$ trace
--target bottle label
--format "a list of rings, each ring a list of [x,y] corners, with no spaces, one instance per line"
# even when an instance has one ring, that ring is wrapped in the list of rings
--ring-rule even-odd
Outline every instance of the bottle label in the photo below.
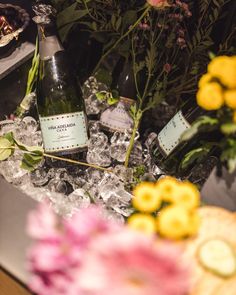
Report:
[[[182,111],[179,111],[168,123],[161,131],[158,136],[158,139],[159,145],[164,156],[167,156],[176,148],[180,141],[182,135],[184,131],[188,130],[191,126],[187,121],[184,116],[183,117]]]
[[[103,112],[100,119],[101,124],[105,127],[112,131],[117,131],[124,132],[124,131],[132,128],[133,126],[133,120],[130,115],[129,112],[130,107],[134,102],[135,101],[128,98],[120,97],[120,99],[118,103],[115,107],[113,106],[110,107]]]
[[[86,124],[86,120],[84,112],[78,112],[74,113],[64,114],[45,117],[40,117],[40,126],[41,126],[44,148],[46,152],[57,152],[74,149],[85,147],[87,146],[88,138]]]

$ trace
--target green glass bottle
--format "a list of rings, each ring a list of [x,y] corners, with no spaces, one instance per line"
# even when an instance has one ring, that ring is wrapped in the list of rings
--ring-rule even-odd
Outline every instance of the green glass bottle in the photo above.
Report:
[[[102,128],[109,133],[116,132],[114,131],[124,132],[133,128],[133,120],[130,114],[130,109],[131,105],[135,103],[136,97],[136,90],[132,65],[131,61],[126,59],[122,57],[119,60],[112,74],[113,78],[112,88],[117,91],[119,95],[119,99],[118,103],[112,106],[107,109],[101,114],[100,121]]]
[[[71,69],[66,53],[58,37],[55,22],[55,11],[50,5],[40,4],[36,4],[33,8],[36,14],[34,21],[38,24],[39,46],[39,51],[40,59],[36,95],[37,93],[37,105],[45,152],[60,155],[68,155],[77,153],[86,149],[88,140],[87,126],[87,122],[82,92]]]
[[[181,142],[181,135],[187,130],[191,127],[191,125],[197,118],[205,113],[205,111],[199,107],[191,100],[189,102],[185,103],[181,110],[176,113],[176,114],[166,125],[159,133],[156,137],[151,144],[151,151],[154,161],[159,168],[163,170],[164,173],[178,177],[185,177],[189,174],[191,167],[188,167],[188,169],[181,169],[181,162],[184,157],[188,152],[197,147],[201,146],[201,141],[207,138],[210,141],[215,139],[215,134],[209,136],[209,134],[202,135],[198,135],[193,138],[189,141],[185,142]]]

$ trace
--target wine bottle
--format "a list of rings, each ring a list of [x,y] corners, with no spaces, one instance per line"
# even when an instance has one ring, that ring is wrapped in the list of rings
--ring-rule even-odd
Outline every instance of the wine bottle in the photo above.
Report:
[[[205,111],[199,107],[191,100],[184,104],[181,110],[176,113],[176,114],[166,125],[153,140],[151,144],[151,151],[154,161],[157,165],[164,173],[180,177],[185,175],[189,171],[184,171],[181,167],[181,162],[186,153],[199,145],[204,136],[210,136],[206,135],[199,137],[198,135],[187,142],[181,142],[181,135],[187,130],[191,127],[191,123],[193,123],[197,118],[205,113]]]
[[[132,104],[134,104],[136,97],[136,90],[132,65],[131,61],[121,58],[118,62],[113,72],[113,82],[112,87],[116,89],[119,95],[119,99],[118,103],[114,106],[112,106],[107,109],[102,113],[100,118],[100,122],[103,128],[109,132],[113,132],[117,131],[121,132],[125,132],[125,130],[133,129],[133,120],[129,112]]]
[[[42,134],[44,147],[46,153],[61,155],[68,155],[77,153],[86,149],[88,140],[87,127],[87,122],[81,88],[77,84],[76,79],[71,69],[64,49],[57,35],[55,20],[55,11],[52,6],[44,4],[37,4],[32,7],[36,15],[33,20],[38,24],[39,46],[39,53],[40,57],[39,66],[38,78],[36,90],[37,98],[37,106]]]

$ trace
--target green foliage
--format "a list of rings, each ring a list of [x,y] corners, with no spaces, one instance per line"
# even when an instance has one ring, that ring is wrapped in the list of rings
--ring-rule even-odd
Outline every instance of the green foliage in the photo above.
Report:
[[[104,91],[103,91],[96,93],[96,95],[97,99],[101,101],[105,101],[110,105],[116,104],[119,100],[119,98],[118,93],[114,91],[112,92]]]
[[[208,155],[212,148],[212,146],[210,145],[204,145],[204,146],[197,148],[193,150],[192,150],[186,154],[181,162],[181,168],[184,169],[188,168],[191,165],[196,162],[200,162]]]
[[[224,161],[227,165],[229,172],[232,173],[236,170],[236,139],[232,138],[228,139],[223,147],[223,151],[221,155],[221,160],[224,164]]]
[[[222,133],[226,134],[224,135],[236,134],[236,123],[228,122],[230,123],[225,123],[221,125],[221,129]]]
[[[14,153],[15,149],[20,149],[23,153],[23,155],[21,167],[22,168],[26,170],[31,171],[35,170],[37,166],[42,160],[44,154],[42,148],[37,146],[38,147],[29,147],[17,141],[14,137],[12,132],[6,134],[2,137],[0,137],[0,161],[6,160]]]
[[[6,160],[6,159],[10,157],[12,153],[12,149],[11,146],[12,146],[11,142],[7,139],[3,137],[0,137],[0,161]]]
[[[34,54],[32,61],[32,64],[28,74],[27,85],[25,96],[33,92],[34,88],[37,78],[39,62],[39,54],[38,37],[36,40],[36,44]]]
[[[207,116],[201,116],[192,124],[190,128],[183,133],[181,137],[181,141],[187,141],[194,137],[199,131],[200,133],[203,128],[204,132],[208,132],[212,130],[217,128],[219,124],[219,120],[218,119]]]

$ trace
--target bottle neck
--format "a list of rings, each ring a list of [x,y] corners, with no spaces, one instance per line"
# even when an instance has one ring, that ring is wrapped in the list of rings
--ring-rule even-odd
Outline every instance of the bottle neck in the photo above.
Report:
[[[47,25],[38,25],[39,46],[39,55],[41,60],[47,60],[52,58],[56,53],[60,51],[64,51],[64,49],[57,35],[56,26],[51,23]]]
[[[113,79],[116,85],[114,85],[117,90],[118,90],[120,97],[128,98],[129,99],[136,100],[136,90],[133,71],[132,64],[130,60],[126,60],[122,57],[118,62],[114,70],[113,75]]]

